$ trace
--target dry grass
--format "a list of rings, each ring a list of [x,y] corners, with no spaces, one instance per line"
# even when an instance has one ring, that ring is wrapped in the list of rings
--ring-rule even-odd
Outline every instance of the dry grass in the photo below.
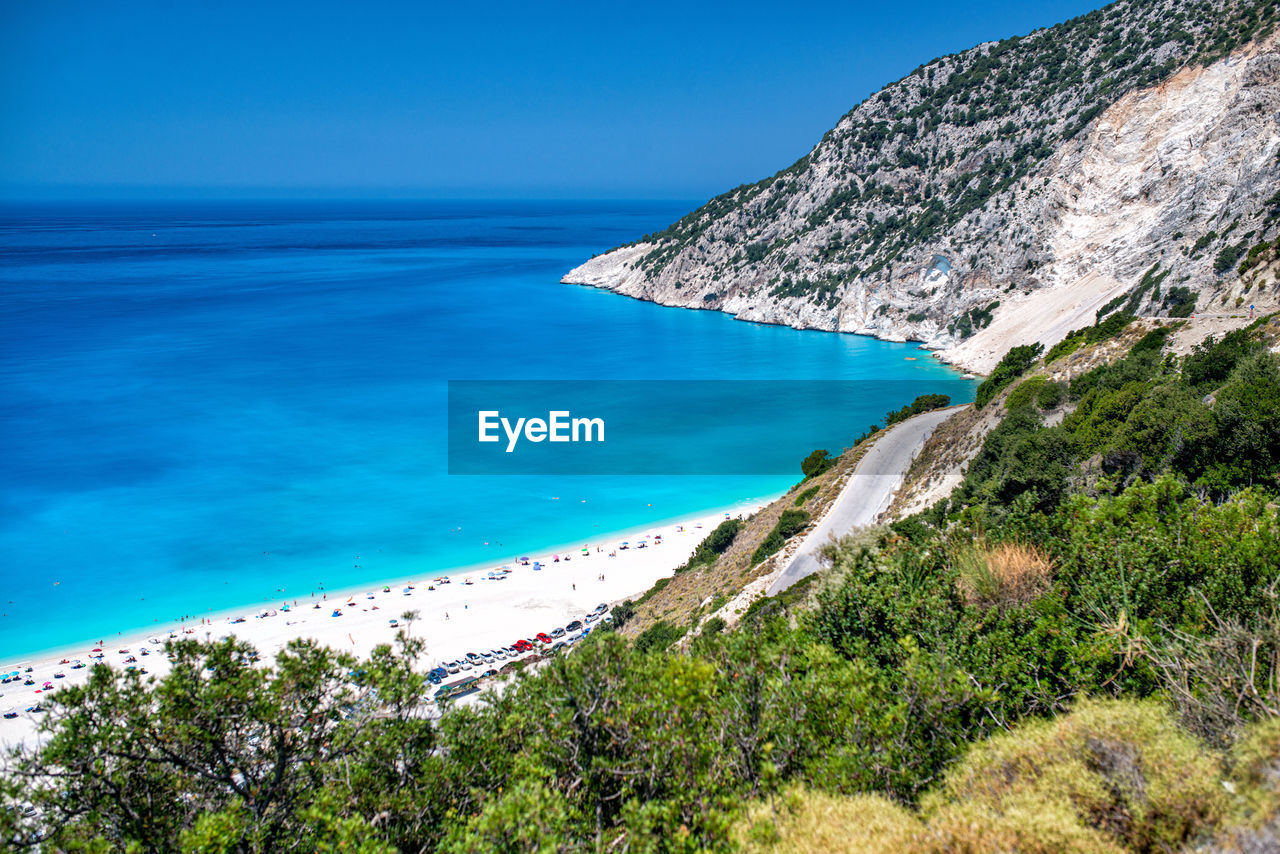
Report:
[[[1031,815],[1038,811],[1069,811],[1080,829],[1096,835],[1097,844],[1139,851],[1175,850],[1226,816],[1227,803],[1217,758],[1179,726],[1171,712],[1155,702],[1083,701],[1069,714],[1048,721],[1023,724],[1014,731],[975,746],[962,762],[948,773],[942,789],[925,798],[923,810],[941,820],[958,809],[963,813],[986,812],[1007,819],[1016,811]]]
[[[751,808],[745,820],[736,827],[735,840],[745,852],[775,852],[779,854],[824,854],[841,851],[855,851],[870,854],[891,854],[911,850],[914,841],[923,829],[921,822],[909,811],[879,796],[836,796],[797,787],[785,791],[770,802],[758,803]]]
[[[819,492],[802,504],[802,508],[810,513],[815,525],[837,496],[846,477],[865,453],[870,443],[864,443],[855,449],[845,451],[832,469],[817,477],[797,484],[784,495],[749,518],[729,549],[712,564],[673,576],[667,585],[643,604],[623,629],[624,634],[632,638],[662,619],[674,625],[687,626],[706,613],[702,603],[719,596],[732,599],[754,580],[771,571],[777,555],[759,565],[751,562],[751,555],[773,528],[782,512],[794,507],[798,494],[817,485]]]
[[[1052,581],[1053,561],[1035,546],[1019,542],[1007,542],[991,545],[981,542],[959,548],[953,559],[953,566],[957,569],[959,590],[963,598],[972,605],[983,607],[1010,607],[1028,603],[1044,593]]]
[[[1230,753],[1231,778],[1230,785],[1235,800],[1233,820],[1204,849],[1219,854],[1250,854],[1280,850],[1280,717],[1253,724],[1245,729],[1243,736]]]
[[[1170,711],[1153,702],[1085,700],[1072,713],[1047,721],[1026,722],[1010,732],[974,746],[947,774],[941,787],[924,798],[918,814],[876,796],[840,797],[793,787],[771,802],[756,802],[734,829],[735,840],[747,851],[798,854],[829,851],[951,853],[1004,851],[1043,854],[1068,851],[1107,854],[1184,850],[1235,819],[1227,789],[1222,786],[1220,758],[1179,727]],[[1277,763],[1276,728],[1261,729],[1239,756],[1239,787],[1264,788]],[[1237,826],[1226,838],[1252,841],[1266,837],[1272,802],[1254,800],[1258,821],[1247,827]]]

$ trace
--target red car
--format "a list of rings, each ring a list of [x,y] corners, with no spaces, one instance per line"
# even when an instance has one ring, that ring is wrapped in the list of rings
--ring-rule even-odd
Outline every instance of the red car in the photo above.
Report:
[[[521,639],[512,644],[512,646],[517,652],[522,653],[526,652],[533,648],[533,646],[528,640]]]
[[[552,643],[552,639],[549,635],[544,632],[542,632],[535,635],[538,641],[544,644],[548,644]]]

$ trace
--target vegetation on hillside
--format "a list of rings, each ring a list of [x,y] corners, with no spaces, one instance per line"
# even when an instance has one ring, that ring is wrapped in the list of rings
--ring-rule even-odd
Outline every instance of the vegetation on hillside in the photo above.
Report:
[[[1146,337],[1124,357],[1074,379],[1057,405],[1072,409],[1058,426],[1044,426],[1040,392],[1004,395],[1004,414],[954,496],[924,514],[841,541],[804,608],[752,605],[735,630],[659,623],[631,642],[617,632],[595,632],[579,648],[432,722],[423,715],[422,643],[405,638],[364,660],[297,642],[270,666],[239,641],[174,643],[175,671],[157,682],[100,666],[88,686],[55,692],[43,749],[13,758],[3,784],[6,803],[36,805],[36,816],[0,810],[2,838],[51,850],[672,851],[751,849],[814,850],[835,837],[868,850],[1167,850],[1204,843],[1234,844],[1280,827],[1280,614],[1280,366],[1256,327],[1210,341],[1182,360],[1163,353],[1161,334]],[[740,534],[717,528],[703,556]]]

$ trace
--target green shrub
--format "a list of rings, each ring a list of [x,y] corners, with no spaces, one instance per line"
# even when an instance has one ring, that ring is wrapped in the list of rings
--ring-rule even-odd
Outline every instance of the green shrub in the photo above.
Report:
[[[1038,390],[1036,400],[1042,410],[1052,410],[1062,403],[1066,396],[1066,386],[1058,382],[1047,382]]]
[[[1167,310],[1170,317],[1179,318],[1188,317],[1194,312],[1197,301],[1197,296],[1191,289],[1184,286],[1173,286],[1166,293],[1162,302],[1163,307]]]
[[[1036,375],[1028,378],[1017,385],[1009,392],[1005,402],[1006,408],[1011,411],[1030,404],[1037,400],[1039,393],[1049,382],[1048,378],[1042,375]]]
[[[1266,605],[1266,587],[1280,575],[1280,518],[1262,493],[1247,490],[1220,504],[1201,497],[1189,486],[1166,475],[1150,483],[1137,483],[1115,496],[1074,496],[1059,512],[1063,542],[1058,573],[1080,602],[1080,611],[1105,614],[1114,619],[1122,608],[1128,621],[1148,620],[1162,625],[1196,631],[1208,624],[1210,611],[1223,619],[1244,619]]]
[[[776,524],[752,555],[752,563],[758,563],[764,560],[781,549],[787,539],[802,530],[807,526],[810,520],[810,514],[806,511],[794,509],[787,509],[782,512]]]
[[[1245,250],[1246,243],[1243,241],[1239,243],[1226,245],[1220,250],[1214,260],[1213,269],[1216,274],[1221,275],[1234,267]]]
[[[950,406],[950,396],[945,394],[931,393],[915,397],[914,401],[898,410],[886,413],[886,426],[891,426],[919,414],[936,409]]]
[[[1011,348],[996,366],[986,380],[978,387],[975,398],[975,408],[981,408],[1003,389],[1033,366],[1043,350],[1043,345],[1037,343],[1033,345],[1022,345]]]
[[[634,646],[637,651],[642,653],[665,650],[683,637],[687,630],[683,627],[678,627],[661,620],[646,628],[634,641]]]
[[[820,486],[813,486],[799,493],[794,500],[794,506],[798,507],[802,505],[817,494],[820,490]]]
[[[1184,358],[1183,377],[1194,389],[1207,389],[1224,382],[1238,362],[1247,355],[1257,352],[1262,348],[1252,332],[1243,328],[1226,333],[1220,341],[1211,335]]]
[[[708,566],[714,563],[717,557],[725,552],[732,544],[744,525],[741,519],[732,518],[722,521],[696,548],[693,554],[687,562],[676,570],[678,574],[702,566]]]
[[[705,621],[702,625],[701,632],[704,636],[722,633],[727,624],[725,620],[718,616],[713,616]]]
[[[1045,364],[1049,365],[1057,360],[1073,353],[1086,343],[1086,338],[1084,332],[1080,330],[1073,332],[1052,347],[1045,356]]]
[[[801,463],[801,470],[806,479],[818,476],[831,468],[838,459],[833,457],[824,449],[817,449],[810,453]]]

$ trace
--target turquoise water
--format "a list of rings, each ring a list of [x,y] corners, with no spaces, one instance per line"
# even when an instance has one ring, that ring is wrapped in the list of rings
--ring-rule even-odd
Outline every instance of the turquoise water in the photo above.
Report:
[[[446,473],[445,388],[450,379],[900,379],[905,389],[956,376],[910,345],[737,322],[719,313],[677,310],[557,282],[564,272],[592,254],[663,226],[687,211],[692,203],[307,203],[27,206],[1,208],[0,490],[0,659],[160,624],[185,615],[491,561],[778,493],[797,479],[790,476],[450,476]],[[800,458],[815,446],[843,447],[885,410],[906,403],[900,389],[853,411],[832,411],[816,435],[790,435],[767,421],[758,425],[760,443]],[[691,411],[684,435],[714,453],[718,413]]]

